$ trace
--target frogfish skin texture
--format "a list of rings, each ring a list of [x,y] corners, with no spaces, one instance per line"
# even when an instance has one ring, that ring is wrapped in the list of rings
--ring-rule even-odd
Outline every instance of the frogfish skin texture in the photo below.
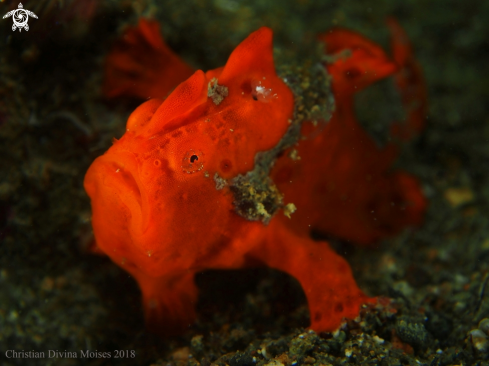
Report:
[[[84,185],[92,203],[92,223],[97,247],[136,279],[141,289],[146,320],[149,327],[162,334],[179,334],[195,321],[195,307],[198,295],[193,275],[207,269],[236,269],[260,264],[286,272],[297,279],[304,290],[310,311],[311,329],[318,331],[331,331],[337,328],[343,319],[357,317],[361,304],[372,301],[357,286],[348,263],[323,241],[313,241],[309,235],[311,227],[366,243],[391,235],[406,226],[420,223],[426,202],[414,178],[405,173],[389,170],[396,155],[394,146],[379,151],[355,121],[352,106],[352,96],[357,87],[363,87],[398,70],[399,66],[373,44],[360,44],[352,53],[351,58],[326,65],[332,76],[337,108],[330,123],[313,139],[301,140],[297,147],[301,160],[292,161],[286,153],[277,160],[270,175],[287,202],[293,202],[298,209],[289,219],[279,212],[266,222],[248,220],[236,212],[235,194],[229,185],[217,183],[230,181],[253,170],[257,153],[270,150],[278,144],[288,129],[294,106],[294,94],[276,74],[272,54],[272,31],[265,26],[249,36],[233,51],[224,67],[206,72],[197,71],[181,84],[165,99],[151,99],[137,108],[128,119],[125,133],[106,153],[95,160],[86,174]],[[339,37],[339,44],[332,46],[331,53],[356,46],[351,42],[357,35],[346,36],[339,30],[331,35],[331,44]],[[357,68],[357,79],[345,76],[345,67]],[[377,222],[366,212],[373,207],[378,210]],[[158,96],[162,98],[168,93],[166,85]]]

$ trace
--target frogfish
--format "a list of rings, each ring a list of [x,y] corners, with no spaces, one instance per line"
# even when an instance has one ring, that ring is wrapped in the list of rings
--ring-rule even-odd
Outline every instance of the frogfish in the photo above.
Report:
[[[267,266],[287,273],[298,280],[306,296],[310,315],[310,328],[316,331],[334,331],[345,318],[356,318],[362,304],[375,301],[360,290],[353,277],[349,264],[324,241],[314,241],[310,235],[312,229],[361,244],[369,244],[397,233],[406,227],[420,225],[427,203],[414,176],[392,167],[398,153],[398,143],[379,148],[357,122],[353,108],[353,94],[380,79],[393,74],[408,113],[407,121],[392,132],[401,142],[422,130],[425,101],[422,77],[402,29],[394,21],[389,24],[393,30],[394,58],[390,57],[376,44],[355,33],[338,28],[319,36],[319,41],[325,44],[328,57],[323,66],[331,76],[336,108],[324,129],[308,121],[301,124],[294,143],[283,144],[292,129],[296,96],[283,78],[278,77],[274,63],[271,28],[263,27],[249,35],[232,53],[224,66],[210,71],[193,71],[168,49],[159,35],[157,23],[141,19],[138,26],[127,31],[131,36],[120,42],[108,58],[108,77],[104,86],[107,95],[127,95],[150,99],[139,106],[129,117],[124,135],[92,163],[85,177],[84,186],[91,200],[93,231],[97,248],[134,277],[139,284],[146,321],[151,329],[166,335],[182,333],[195,321],[198,290],[194,282],[195,273],[210,269],[235,269],[256,266]],[[143,67],[149,61],[152,68]],[[158,64],[155,59],[167,60]]]

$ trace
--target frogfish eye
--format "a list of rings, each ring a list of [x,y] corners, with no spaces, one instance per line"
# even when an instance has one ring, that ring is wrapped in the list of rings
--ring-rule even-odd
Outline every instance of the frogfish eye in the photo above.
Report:
[[[203,169],[204,165],[204,158],[203,160],[204,155],[202,151],[190,149],[190,150],[186,152],[183,158],[182,163],[182,168],[185,173],[191,174],[199,171]]]

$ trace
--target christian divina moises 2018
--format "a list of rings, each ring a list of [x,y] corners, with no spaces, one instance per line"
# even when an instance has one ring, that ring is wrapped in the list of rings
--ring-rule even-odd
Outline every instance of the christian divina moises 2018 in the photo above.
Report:
[[[38,351],[30,350],[32,351],[23,351],[7,350],[4,355],[8,358],[40,358],[38,359],[47,358],[111,358],[112,356],[111,352],[101,352],[97,351],[81,350],[78,352],[60,351],[56,350]]]

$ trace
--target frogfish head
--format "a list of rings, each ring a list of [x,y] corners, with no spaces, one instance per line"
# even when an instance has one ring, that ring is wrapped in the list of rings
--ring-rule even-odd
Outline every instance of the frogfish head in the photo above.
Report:
[[[273,148],[287,131],[294,104],[292,92],[276,74],[272,55],[272,31],[264,27],[253,33],[232,52],[225,66],[205,73],[199,70],[181,84],[164,100],[155,99],[145,102],[134,111],[128,119],[125,133],[106,153],[95,160],[87,172],[84,184],[92,205],[92,222],[97,245],[117,263],[132,257],[136,266],[153,267],[158,274],[161,266],[178,265],[207,253],[228,237],[231,226],[246,220],[234,214],[232,192],[216,182],[224,182],[253,169],[256,153]],[[195,241],[195,237],[199,238],[199,248],[185,244]]]

